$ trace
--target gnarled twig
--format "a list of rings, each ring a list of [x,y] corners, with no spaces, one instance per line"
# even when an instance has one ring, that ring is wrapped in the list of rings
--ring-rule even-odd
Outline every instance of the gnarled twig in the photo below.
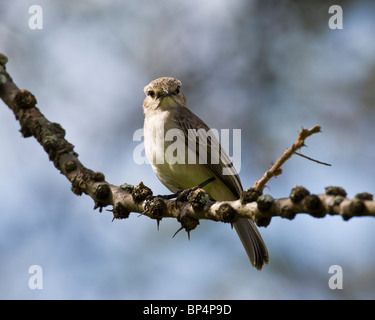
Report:
[[[260,195],[265,185],[270,178],[281,173],[281,166],[297,150],[303,146],[306,138],[315,133],[320,132],[320,126],[316,126],[311,129],[302,129],[297,140],[265,174],[255,185],[256,197],[252,197],[250,189],[243,192],[239,201],[213,202],[202,189],[197,189],[188,196],[188,201],[182,203],[156,197],[152,197],[152,191],[141,183],[135,187],[125,184],[120,187],[110,184],[106,181],[103,173],[94,171],[87,168],[80,162],[72,144],[65,139],[65,130],[57,123],[53,123],[46,119],[36,106],[36,98],[26,90],[20,90],[6,71],[7,58],[0,54],[0,97],[14,113],[21,126],[21,132],[25,138],[34,136],[48,154],[50,159],[58,170],[71,182],[73,192],[78,195],[84,193],[90,196],[95,202],[95,208],[102,208],[112,204],[114,218],[118,219],[127,218],[131,212],[137,212],[148,216],[159,221],[165,217],[172,217],[177,218],[188,232],[196,227],[201,219],[207,219],[232,223],[240,218],[251,218],[259,225],[267,225],[273,216],[278,216],[291,219],[298,213],[307,213],[315,217],[322,217],[327,214],[340,215],[346,220],[354,216],[375,216],[375,203],[372,199],[372,195],[367,193],[358,194],[353,200],[346,199],[346,193],[341,187],[327,187],[325,194],[317,195],[312,195],[302,187],[295,187],[290,194],[290,198],[274,199],[269,195]]]

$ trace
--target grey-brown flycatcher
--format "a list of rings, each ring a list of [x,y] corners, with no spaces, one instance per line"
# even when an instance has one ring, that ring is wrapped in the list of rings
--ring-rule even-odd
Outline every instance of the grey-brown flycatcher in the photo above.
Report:
[[[229,201],[239,199],[240,195],[243,190],[239,176],[228,156],[206,124],[187,107],[185,97],[180,90],[182,85],[180,81],[170,77],[163,77],[152,81],[143,89],[146,95],[143,106],[145,116],[144,127],[144,142],[146,154],[158,178],[169,190],[175,193],[180,190],[193,188],[211,178],[216,178],[203,188],[212,199],[219,201]],[[253,221],[249,219],[240,219],[233,224],[238,234],[253,266],[259,270],[269,261],[268,251],[262,238]]]

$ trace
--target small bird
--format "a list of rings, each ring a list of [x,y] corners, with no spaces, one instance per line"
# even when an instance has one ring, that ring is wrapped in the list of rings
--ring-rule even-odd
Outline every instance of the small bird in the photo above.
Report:
[[[198,186],[209,179],[214,180],[203,187],[203,188],[214,201],[225,201],[238,200],[243,189],[240,179],[227,154],[222,148],[215,136],[209,133],[210,129],[204,122],[187,107],[186,99],[181,90],[182,84],[179,80],[169,77],[162,77],[150,82],[144,89],[146,96],[143,103],[143,109],[145,117],[144,124],[144,143],[146,155],[150,162],[154,171],[161,182],[173,193]],[[269,261],[267,248],[254,222],[249,219],[239,219],[234,226],[253,266],[259,270]],[[223,174],[224,167],[231,174]],[[202,154],[201,150],[205,150],[207,154]]]

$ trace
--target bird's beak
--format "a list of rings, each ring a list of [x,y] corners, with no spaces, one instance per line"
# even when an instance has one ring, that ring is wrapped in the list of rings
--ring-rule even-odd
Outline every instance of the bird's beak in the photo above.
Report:
[[[160,97],[164,97],[172,94],[171,93],[169,90],[163,90],[163,91],[160,95]]]

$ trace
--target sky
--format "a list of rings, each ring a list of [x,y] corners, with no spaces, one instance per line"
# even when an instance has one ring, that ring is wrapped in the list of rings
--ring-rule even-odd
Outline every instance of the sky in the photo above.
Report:
[[[196,1],[114,1],[39,1],[43,20],[42,29],[31,28],[34,11],[28,12],[34,1],[16,0],[0,3],[0,52],[8,56],[7,70],[19,87],[30,91],[36,96],[40,110],[50,121],[60,123],[66,131],[66,139],[73,144],[81,162],[90,169],[103,172],[108,182],[117,185],[125,183],[135,185],[142,181],[157,194],[168,193],[148,164],[137,165],[132,154],[140,141],[134,141],[133,134],[143,126],[143,88],[153,79],[169,75],[180,80],[189,108],[214,129],[241,129],[241,169],[239,173],[244,187],[249,188],[295,140],[301,127],[322,126],[322,132],[309,138],[303,151],[306,155],[333,165],[326,167],[295,156],[284,165],[282,174],[268,183],[265,192],[276,198],[288,197],[294,185],[302,185],[315,194],[324,193],[325,187],[335,185],[345,188],[350,198],[360,192],[374,193],[375,75],[375,19],[375,4],[371,1],[248,1],[242,0]],[[111,212],[94,210],[94,201],[85,195],[78,197],[71,192],[69,181],[56,170],[35,138],[22,139],[19,125],[9,108],[0,101],[0,174],[2,178],[0,220],[0,299],[373,299],[375,295],[374,220],[370,217],[354,218],[348,221],[332,215],[319,219],[303,214],[291,221],[274,217],[269,226],[259,229],[269,249],[270,262],[261,272],[252,268],[238,238],[228,224],[204,221],[192,232],[190,240],[183,231],[171,238],[180,225],[172,219],[162,219],[159,232],[155,221],[132,212],[128,219],[112,221]],[[330,29],[328,7],[339,4],[343,11],[343,29]],[[331,289],[329,267],[339,264],[343,271],[343,289]],[[43,289],[31,289],[29,267],[41,266]]]

